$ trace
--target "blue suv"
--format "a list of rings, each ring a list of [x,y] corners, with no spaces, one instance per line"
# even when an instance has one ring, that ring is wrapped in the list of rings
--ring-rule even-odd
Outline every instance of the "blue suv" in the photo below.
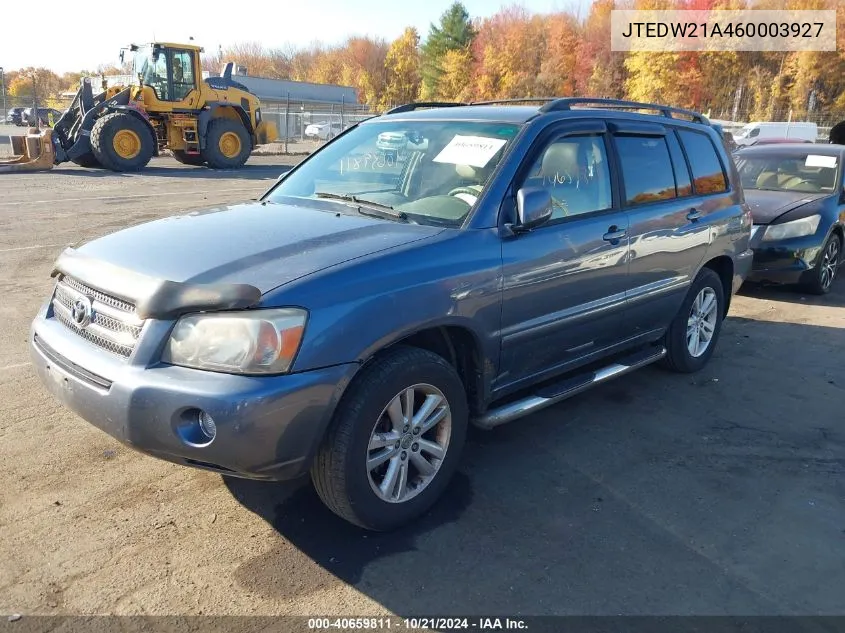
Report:
[[[368,529],[387,530],[416,518],[440,496],[457,467],[469,423],[488,429],[551,405],[599,383],[656,361],[680,373],[700,370],[713,354],[732,296],[751,269],[751,214],[719,132],[699,113],[656,105],[608,100],[566,98],[471,104],[408,104],[349,128],[286,174],[257,201],[194,212],[129,228],[62,252],[55,265],[55,289],[31,325],[31,352],[42,382],[70,409],[127,445],[159,458],[236,477],[281,481],[309,473],[321,498],[338,515]]]

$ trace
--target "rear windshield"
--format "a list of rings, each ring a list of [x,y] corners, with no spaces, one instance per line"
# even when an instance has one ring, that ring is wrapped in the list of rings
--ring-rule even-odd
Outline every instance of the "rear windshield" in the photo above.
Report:
[[[786,155],[777,153],[751,156],[737,156],[737,165],[743,188],[749,189],[814,193],[831,193],[835,191],[838,180],[839,160],[837,156],[808,153]]]

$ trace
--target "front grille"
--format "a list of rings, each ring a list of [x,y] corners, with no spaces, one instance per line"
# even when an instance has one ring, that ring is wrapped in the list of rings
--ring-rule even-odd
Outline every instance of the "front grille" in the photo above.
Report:
[[[90,287],[68,276],[61,276],[56,286],[52,304],[54,317],[69,330],[100,348],[124,358],[128,358],[134,349],[141,332],[144,322],[136,316],[133,304]],[[78,326],[73,317],[73,305],[80,297],[87,297],[91,304],[91,315],[90,322],[84,326]]]

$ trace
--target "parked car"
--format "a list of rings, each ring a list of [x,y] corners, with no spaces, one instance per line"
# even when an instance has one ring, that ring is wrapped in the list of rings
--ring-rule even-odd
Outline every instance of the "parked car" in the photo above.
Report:
[[[749,281],[802,285],[809,292],[820,294],[829,292],[842,261],[845,209],[843,166],[845,162],[845,145],[816,144],[811,148],[805,143],[754,146],[742,149],[734,155],[744,190],[754,218],[752,245],[754,261]]]
[[[806,122],[752,122],[743,127],[738,134],[734,135],[734,142],[740,146],[751,145],[767,138],[787,138],[796,141],[804,141],[815,142],[818,137],[818,128],[816,123]]]
[[[356,126],[285,173],[259,200],[134,226],[64,251],[55,263],[56,285],[32,324],[30,345],[35,368],[43,384],[72,411],[131,447],[162,459],[238,477],[283,481],[309,472],[321,499],[340,517],[369,529],[388,530],[418,517],[440,496],[457,468],[469,423],[489,429],[554,404],[609,379],[658,361],[678,372],[700,371],[712,356],[732,297],[751,267],[751,219],[736,172],[718,133],[699,114],[652,105],[606,100],[558,99],[540,105],[473,105],[435,109],[409,104]],[[417,140],[399,169],[368,158],[381,133],[403,131]]]
[[[304,131],[304,135],[308,138],[319,140],[330,140],[340,133],[343,129],[340,123],[336,122],[323,122],[319,123],[314,123],[307,126]]]
[[[54,108],[38,107],[38,126],[52,126],[60,117],[62,113]],[[23,125],[34,126],[36,125],[36,117],[34,108],[25,108],[21,116]]]
[[[8,109],[6,116],[6,124],[12,124],[18,126],[24,125],[22,120],[22,116],[24,109],[23,107],[13,107]]]

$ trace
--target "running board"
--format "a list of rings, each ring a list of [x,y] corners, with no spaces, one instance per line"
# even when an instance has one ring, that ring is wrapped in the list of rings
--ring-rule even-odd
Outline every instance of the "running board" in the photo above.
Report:
[[[666,354],[666,348],[648,348],[620,359],[616,362],[603,368],[570,378],[541,389],[523,399],[489,410],[472,421],[475,426],[485,429],[490,429],[553,405],[578,394],[597,385],[662,359]]]

